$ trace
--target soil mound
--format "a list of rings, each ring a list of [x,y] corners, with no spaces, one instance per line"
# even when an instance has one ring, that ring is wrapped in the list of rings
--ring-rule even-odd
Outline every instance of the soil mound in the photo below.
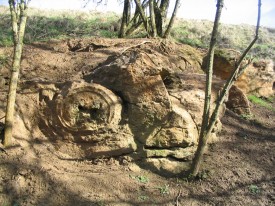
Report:
[[[164,175],[174,175],[186,171],[190,166],[190,161],[196,149],[201,120],[204,94],[204,75],[201,70],[202,54],[189,46],[156,40],[137,40],[133,46],[131,41],[123,43],[101,39],[86,40],[70,40],[66,42],[57,42],[30,48],[26,47],[26,53],[40,48],[35,61],[25,58],[22,63],[22,68],[24,77],[21,83],[21,89],[17,103],[20,116],[25,133],[37,139],[43,138],[49,140],[58,145],[57,152],[62,153],[68,159],[87,159],[127,155],[139,162],[141,167],[149,167],[154,171]],[[35,68],[47,71],[47,74],[37,73],[38,78],[32,77],[27,78],[27,71]],[[213,95],[215,98],[223,82],[215,79]],[[220,120],[216,127],[215,132],[221,130]],[[77,68],[77,64],[81,62],[82,69]],[[60,58],[64,58],[63,63],[59,64]],[[52,61],[46,61],[45,56],[47,56]],[[212,140],[217,140],[214,132]],[[61,76],[60,71],[66,74]],[[47,79],[52,76],[52,80]]]
[[[272,114],[259,112],[259,108],[251,107],[252,111],[261,117],[263,125],[253,121],[244,120],[228,111],[223,119],[224,111],[219,115],[222,120],[217,123],[215,130],[220,132],[220,139],[214,146],[210,146],[210,151],[218,150],[205,157],[203,177],[207,176],[211,179],[199,184],[184,182],[178,179],[167,179],[163,176],[174,176],[187,170],[196,147],[203,106],[205,77],[201,69],[203,53],[191,47],[167,41],[140,39],[129,40],[92,38],[81,40],[77,39],[25,45],[21,76],[16,105],[14,145],[7,149],[7,154],[1,152],[0,183],[0,203],[10,205],[164,205],[191,205],[232,204],[252,204],[257,194],[258,204],[272,204],[274,191],[273,186],[274,154],[274,125]],[[8,76],[9,60],[1,70],[3,79],[0,97],[0,117],[4,116]],[[213,102],[224,80],[214,78]],[[242,99],[236,99],[231,104],[234,109]],[[9,48],[1,49],[8,56],[13,51]],[[255,151],[250,153],[249,143]],[[216,142],[217,138],[213,133],[212,140]],[[221,128],[221,121],[225,125],[224,129]]]

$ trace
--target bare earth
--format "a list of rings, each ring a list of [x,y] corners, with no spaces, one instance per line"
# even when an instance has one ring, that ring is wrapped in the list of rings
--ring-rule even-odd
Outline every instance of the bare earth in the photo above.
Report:
[[[28,136],[20,122],[16,120],[13,146],[0,153],[0,205],[115,205],[235,205],[275,205],[275,112],[251,103],[251,108],[254,118],[247,120],[227,110],[222,120],[223,128],[219,135],[220,141],[209,146],[209,150],[205,157],[200,180],[189,182],[183,177],[168,178],[154,173],[148,169],[140,167],[128,157],[102,158],[90,160],[83,160],[69,159],[56,150],[58,145],[45,138],[35,138]],[[56,82],[78,79],[87,74],[101,62],[105,61],[110,55],[114,55],[125,49],[143,43],[145,39],[131,40],[123,40],[95,39],[96,45],[104,46],[97,51],[92,44],[89,48],[80,46],[72,52],[65,42],[38,43],[33,45],[25,45],[22,65],[21,78],[18,93],[23,85],[29,80],[41,79]],[[0,86],[0,123],[3,128],[7,83]],[[8,61],[6,67],[2,67],[0,71],[6,82],[8,81]],[[11,55],[12,48],[0,48],[0,54]],[[17,113],[15,119],[21,116]]]

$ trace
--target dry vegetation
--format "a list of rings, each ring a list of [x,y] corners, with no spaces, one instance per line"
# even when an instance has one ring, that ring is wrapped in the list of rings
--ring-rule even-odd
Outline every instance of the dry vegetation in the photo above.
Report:
[[[44,10],[30,9],[25,38],[25,43],[29,43],[37,41],[46,41],[52,39],[61,39],[75,37],[85,37],[96,36],[112,38],[117,38],[118,32],[120,25],[120,15],[113,13],[100,13],[93,11],[88,12],[66,11],[62,11]],[[178,19],[171,33],[171,37],[177,41],[201,48],[207,48],[210,39],[210,35],[212,28],[212,22],[205,20],[190,20]],[[224,24],[221,28],[221,37],[218,43],[221,48],[234,48],[238,50],[243,50],[249,43],[252,39],[254,35],[255,26],[243,25],[228,25]],[[275,29],[267,28],[261,28],[260,33],[260,37],[250,54],[255,56],[257,53],[257,58],[275,58]],[[7,7],[0,6],[0,11],[1,15],[0,20],[0,46],[8,46],[12,45],[12,40],[9,10]],[[146,33],[142,30],[138,30],[132,37],[145,37]]]

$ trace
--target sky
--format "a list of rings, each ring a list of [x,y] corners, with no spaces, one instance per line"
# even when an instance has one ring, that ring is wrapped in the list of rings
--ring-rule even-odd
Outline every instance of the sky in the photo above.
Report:
[[[258,0],[225,0],[225,6],[222,12],[221,20],[223,23],[234,24],[246,24],[255,25],[257,16],[257,9]],[[30,6],[34,7],[50,9],[71,9],[82,10],[113,11],[117,13],[122,13],[123,8],[123,4],[116,0],[108,0],[106,5],[102,5],[98,6],[92,2],[88,4],[86,8],[83,8],[85,4],[84,0],[31,0]],[[213,21],[214,20],[216,5],[216,0],[182,0],[181,6],[178,12],[178,17],[189,19],[204,19]],[[262,10],[261,25],[264,26],[275,28],[275,0],[262,0]],[[7,5],[8,0],[0,0],[0,5]],[[171,0],[172,6],[175,0]],[[169,10],[172,11],[173,7]],[[104,3],[107,0],[103,0]]]

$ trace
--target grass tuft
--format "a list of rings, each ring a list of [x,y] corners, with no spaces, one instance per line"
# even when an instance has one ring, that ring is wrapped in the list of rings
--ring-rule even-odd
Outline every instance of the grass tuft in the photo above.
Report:
[[[253,103],[266,108],[270,110],[275,111],[275,108],[271,106],[273,105],[270,104],[270,102],[273,102],[274,96],[273,99],[271,97],[267,99],[269,100],[267,101],[254,95],[248,95],[248,99]]]
[[[145,176],[140,175],[136,176],[129,175],[130,178],[134,179],[139,182],[142,183],[146,184],[147,183],[149,182],[149,178]]]
[[[259,193],[260,193],[260,189],[257,185],[251,184],[251,186],[250,184],[248,188],[250,192],[251,193],[255,195]]]

